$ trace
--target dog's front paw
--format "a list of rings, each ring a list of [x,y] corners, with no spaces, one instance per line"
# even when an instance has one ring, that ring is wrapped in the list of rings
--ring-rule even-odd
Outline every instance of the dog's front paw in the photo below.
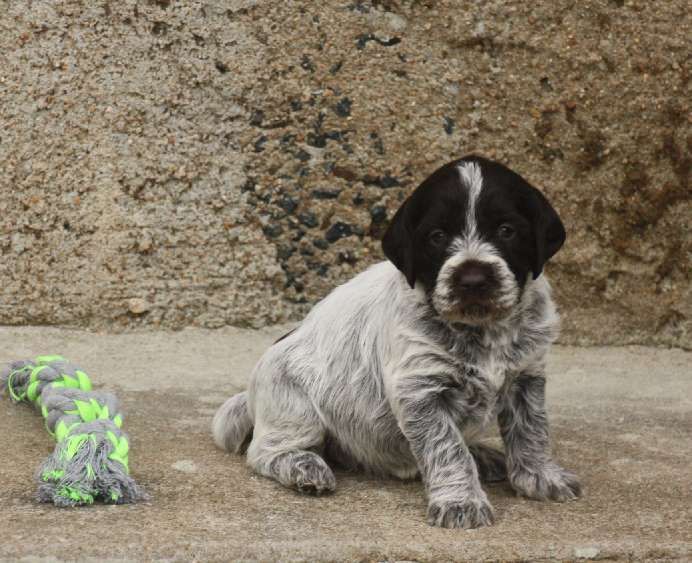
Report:
[[[456,500],[439,500],[431,499],[429,503],[427,515],[428,523],[432,526],[448,528],[460,528],[469,529],[492,525],[494,521],[494,516],[492,507],[485,496],[466,499]]]
[[[552,500],[558,502],[573,500],[581,496],[581,486],[576,476],[553,462],[549,462],[542,466],[534,468],[523,468],[511,471],[510,478],[512,486],[519,494],[535,500]]]

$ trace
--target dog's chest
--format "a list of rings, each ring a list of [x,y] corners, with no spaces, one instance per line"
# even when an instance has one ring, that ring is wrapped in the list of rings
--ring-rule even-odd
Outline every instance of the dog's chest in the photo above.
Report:
[[[453,352],[462,367],[456,389],[447,395],[453,399],[447,403],[456,411],[465,439],[472,441],[482,434],[495,418],[499,407],[501,391],[509,365],[507,359],[507,346],[511,346],[511,339],[485,338],[482,333],[476,330],[460,333]]]
[[[510,360],[513,356],[514,348],[513,344],[514,336],[510,331],[499,333],[475,332],[462,335],[458,348],[461,353],[461,358],[464,363],[477,369],[478,377],[485,381],[493,391],[497,392],[503,385],[510,366]]]
[[[510,365],[509,358],[511,357],[512,345],[511,335],[507,335],[504,339],[493,339],[486,341],[482,347],[477,351],[477,365],[481,373],[493,386],[497,391],[501,388],[505,381]]]

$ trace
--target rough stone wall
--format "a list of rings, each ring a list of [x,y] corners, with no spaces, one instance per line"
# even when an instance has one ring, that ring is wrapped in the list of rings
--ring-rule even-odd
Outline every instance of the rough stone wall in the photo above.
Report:
[[[333,287],[382,257],[378,239],[402,199],[436,166],[471,151],[502,160],[543,189],[563,216],[569,241],[548,269],[564,316],[564,341],[584,343],[637,342],[692,346],[690,272],[690,17],[688,1],[600,0],[542,0],[533,2],[424,0],[336,1],[168,0],[0,1],[0,168],[1,274],[0,324],[61,324],[95,327],[260,325],[297,318]]]

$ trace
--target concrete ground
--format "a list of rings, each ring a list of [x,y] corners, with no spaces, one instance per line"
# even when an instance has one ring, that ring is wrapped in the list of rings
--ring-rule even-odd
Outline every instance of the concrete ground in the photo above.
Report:
[[[132,333],[115,335],[46,328],[0,328],[0,361],[59,352],[83,366],[95,382],[118,392],[126,413],[125,427],[131,435],[131,464],[134,475],[152,495],[150,502],[127,506],[97,506],[63,510],[34,502],[33,471],[53,447],[38,415],[25,406],[13,406],[5,396],[0,402],[0,559],[111,559],[226,560],[232,559],[353,560],[482,560],[629,559],[692,560],[692,354],[681,351],[639,347],[607,348],[556,347],[551,356],[549,394],[555,456],[580,475],[586,491],[583,500],[566,504],[543,503],[516,498],[505,483],[487,487],[498,518],[494,527],[472,531],[434,529],[425,524],[425,504],[420,483],[373,479],[357,474],[337,473],[338,489],[334,496],[319,498],[302,497],[250,472],[241,458],[223,453],[213,446],[208,427],[215,408],[229,395],[243,388],[250,370],[264,348],[282,332],[282,326],[258,332],[235,329]]]

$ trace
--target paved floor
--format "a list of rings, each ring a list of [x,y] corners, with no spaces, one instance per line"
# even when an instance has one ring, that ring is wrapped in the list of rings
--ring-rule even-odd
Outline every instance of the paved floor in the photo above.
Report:
[[[437,559],[549,560],[555,558],[692,560],[692,353],[648,348],[555,348],[551,358],[549,396],[556,457],[579,474],[585,487],[584,499],[564,505],[517,499],[505,483],[487,488],[499,521],[494,527],[472,531],[434,529],[425,525],[425,506],[420,483],[376,480],[356,474],[337,473],[338,490],[332,497],[305,498],[250,473],[242,459],[216,450],[207,431],[212,413],[226,396],[241,389],[258,355],[283,329],[279,327],[261,332],[227,329],[216,331],[190,330],[174,333],[151,332],[117,335],[40,328],[0,328],[0,361],[58,352],[81,364],[97,383],[117,391],[126,409],[126,428],[131,434],[133,474],[153,496],[150,502],[131,506],[100,506],[63,510],[35,503],[32,475],[40,460],[53,449],[39,416],[24,406],[13,406],[6,397],[0,400],[0,559],[171,559],[175,560],[282,559],[432,560]]]

